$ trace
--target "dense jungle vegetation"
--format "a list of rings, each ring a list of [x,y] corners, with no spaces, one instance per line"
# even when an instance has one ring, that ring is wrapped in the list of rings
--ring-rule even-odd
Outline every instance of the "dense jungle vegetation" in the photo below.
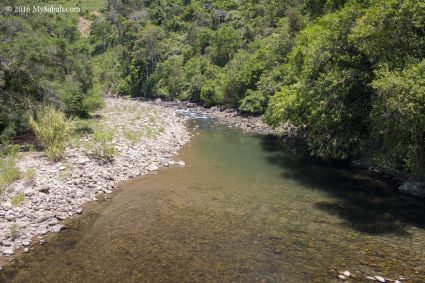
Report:
[[[154,98],[189,100],[208,106],[234,107],[245,113],[263,115],[265,121],[274,126],[289,122],[305,131],[307,145],[313,155],[325,158],[345,159],[362,158],[384,168],[392,168],[415,177],[424,178],[425,174],[425,3],[420,0],[251,0],[109,0],[107,4],[100,1],[78,1],[76,6],[94,2],[101,13],[91,13],[92,8],[83,8],[80,15],[17,14],[3,13],[0,19],[1,40],[0,45],[0,125],[3,139],[28,129],[28,118],[41,104],[52,104],[71,115],[86,116],[92,110],[102,106],[102,94],[110,94]],[[90,37],[81,37],[77,28],[79,15],[92,21]],[[10,1],[12,5],[37,1]]]

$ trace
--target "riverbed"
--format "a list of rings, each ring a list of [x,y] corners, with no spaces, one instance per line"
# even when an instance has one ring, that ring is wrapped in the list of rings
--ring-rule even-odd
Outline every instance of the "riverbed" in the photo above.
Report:
[[[218,125],[207,119],[193,119],[190,126],[196,128],[192,142],[184,147],[178,158],[186,162],[186,167],[166,167],[155,174],[138,178],[123,184],[105,200],[87,206],[83,214],[67,223],[68,229],[48,239],[47,244],[35,246],[31,252],[19,258],[1,272],[1,281],[27,282],[337,282],[338,272],[349,271],[353,276],[347,282],[367,282],[366,276],[379,275],[387,279],[407,278],[407,282],[425,282],[425,213],[423,200],[398,193],[396,185],[390,180],[370,172],[357,171],[340,164],[315,160],[281,143],[280,139],[273,136],[248,133]]]

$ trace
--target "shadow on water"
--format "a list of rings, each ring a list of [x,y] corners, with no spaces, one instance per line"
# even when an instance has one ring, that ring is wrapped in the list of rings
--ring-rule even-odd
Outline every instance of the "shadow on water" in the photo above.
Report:
[[[348,168],[347,164],[335,162],[326,162],[311,158],[305,153],[284,144],[279,137],[269,135],[261,137],[261,143],[263,150],[270,153],[267,161],[282,167],[285,171],[280,175],[286,179],[292,179],[302,184],[309,189],[320,190],[325,192],[336,199],[335,201],[321,201],[316,203],[315,207],[330,214],[335,215],[344,220],[343,225],[361,232],[374,235],[383,234],[393,234],[408,237],[407,226],[411,225],[425,230],[425,200],[398,193],[395,182],[384,176],[368,172]]]

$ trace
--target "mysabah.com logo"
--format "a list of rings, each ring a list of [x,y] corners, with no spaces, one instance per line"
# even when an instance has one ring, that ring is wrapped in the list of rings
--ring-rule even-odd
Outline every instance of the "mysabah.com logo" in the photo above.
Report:
[[[38,5],[34,6],[6,6],[4,10],[9,13],[36,13],[40,14],[45,13],[78,13],[81,11],[80,7],[67,7],[60,5],[54,6],[56,5],[47,5],[41,6]]]

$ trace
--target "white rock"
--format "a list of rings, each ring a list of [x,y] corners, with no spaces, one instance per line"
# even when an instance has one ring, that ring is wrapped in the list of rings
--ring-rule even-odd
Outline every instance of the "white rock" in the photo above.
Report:
[[[4,217],[6,220],[11,221],[16,219],[16,217],[13,211],[12,210],[8,210],[5,214]]]
[[[13,207],[11,203],[10,202],[6,202],[2,204],[2,205],[3,210],[7,210],[5,211],[12,209]]]
[[[40,235],[44,235],[48,233],[48,231],[47,226],[42,226],[37,230],[37,234]]]
[[[26,247],[30,246],[31,242],[29,241],[23,241],[22,244],[25,248]]]
[[[66,229],[66,227],[64,225],[58,224],[54,226],[52,230],[54,233],[58,233],[62,230]]]
[[[383,283],[387,282],[386,281],[383,277],[379,276],[375,276],[375,279],[380,282]]]
[[[366,276],[365,278],[372,281],[376,281],[376,279],[375,278],[370,276]]]
[[[185,166],[185,162],[183,161],[178,161],[178,165],[181,166]]]
[[[14,250],[11,248],[7,248],[3,250],[3,254],[7,256],[9,256],[14,254]]]
[[[350,277],[351,275],[352,274],[348,271],[344,271],[342,274],[347,277]]]
[[[22,250],[26,253],[30,252],[29,251],[29,248],[27,247],[26,247]]]
[[[347,277],[341,274],[339,274],[338,277],[340,280],[347,280]]]

